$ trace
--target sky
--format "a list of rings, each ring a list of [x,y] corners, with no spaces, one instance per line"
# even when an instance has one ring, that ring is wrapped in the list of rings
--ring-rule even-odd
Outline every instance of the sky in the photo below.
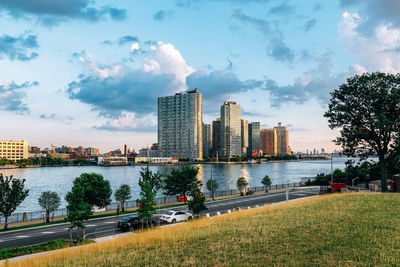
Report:
[[[0,5],[0,140],[28,140],[29,144],[45,148],[52,144],[96,147],[105,152],[128,145],[138,149],[157,142],[157,97],[196,88],[203,94],[203,122],[210,123],[219,116],[219,108],[226,100],[235,101],[242,106],[242,119],[261,122],[261,128],[271,128],[280,122],[288,126],[290,146],[294,152],[325,148],[328,152],[336,148],[332,142],[339,130],[331,130],[324,115],[332,92],[350,76],[377,71],[397,73],[400,69],[400,2],[396,0],[334,0],[330,1],[268,0],[112,0],[1,0]]]

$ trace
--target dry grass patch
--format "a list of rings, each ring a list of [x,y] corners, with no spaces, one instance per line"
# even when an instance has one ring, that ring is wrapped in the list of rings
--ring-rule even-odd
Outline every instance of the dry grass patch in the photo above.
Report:
[[[322,265],[328,266],[347,265],[400,265],[400,194],[333,194],[286,204],[270,206],[233,213],[225,216],[196,220],[189,223],[151,230],[119,238],[108,242],[90,245],[72,250],[66,250],[24,261],[9,264],[9,266],[178,266],[230,266],[273,265],[288,266],[292,265],[299,266]]]

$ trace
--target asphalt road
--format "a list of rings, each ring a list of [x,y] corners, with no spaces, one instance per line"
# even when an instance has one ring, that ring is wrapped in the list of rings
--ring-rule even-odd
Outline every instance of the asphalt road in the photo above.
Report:
[[[38,244],[61,238],[65,239],[69,239],[70,237],[68,230],[69,224],[58,224],[55,225],[18,230],[0,233],[0,249],[4,248],[17,247]],[[232,211],[238,208],[246,208],[264,204],[281,202],[286,200],[286,194],[284,190],[283,192],[278,192],[239,197],[215,201],[206,203],[208,210],[200,214],[204,216],[208,213],[211,217],[219,212],[222,214],[230,210]],[[88,238],[95,238],[108,235],[112,235],[118,233],[117,226],[117,221],[125,216],[115,217],[109,217],[89,220],[85,225],[86,227],[86,232]],[[319,194],[319,188],[300,188],[293,191],[289,191],[289,199],[295,199]],[[158,210],[159,214],[163,213],[168,210],[180,210],[187,211],[187,206],[182,206],[167,209]],[[73,238],[77,237],[75,229],[73,232]]]

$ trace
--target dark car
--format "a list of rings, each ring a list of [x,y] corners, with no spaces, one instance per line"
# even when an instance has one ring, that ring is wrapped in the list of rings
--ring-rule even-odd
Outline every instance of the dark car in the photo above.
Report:
[[[138,229],[141,224],[141,220],[140,222],[139,216],[133,215],[132,216],[128,216],[118,221],[118,225],[117,227],[123,231],[128,231],[132,229]]]
[[[141,229],[142,227],[146,227],[146,222],[139,219],[139,216],[135,215],[131,215],[133,216],[128,216],[118,221],[118,228],[125,232],[126,231]],[[151,218],[153,219],[148,223],[150,223],[152,227],[157,225],[157,221],[155,218]]]

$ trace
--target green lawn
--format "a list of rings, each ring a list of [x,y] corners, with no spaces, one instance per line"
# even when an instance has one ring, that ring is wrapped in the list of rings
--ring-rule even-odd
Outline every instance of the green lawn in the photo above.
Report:
[[[272,265],[285,266],[311,266],[315,265],[330,266],[390,266],[400,265],[400,194],[371,194],[336,194],[285,204],[246,211],[238,212],[212,219],[202,219],[172,227],[152,230],[117,239],[110,242],[85,246],[66,253],[59,253],[48,257],[38,258],[28,262],[20,262],[21,266],[169,266],[224,266],[268,266]]]

